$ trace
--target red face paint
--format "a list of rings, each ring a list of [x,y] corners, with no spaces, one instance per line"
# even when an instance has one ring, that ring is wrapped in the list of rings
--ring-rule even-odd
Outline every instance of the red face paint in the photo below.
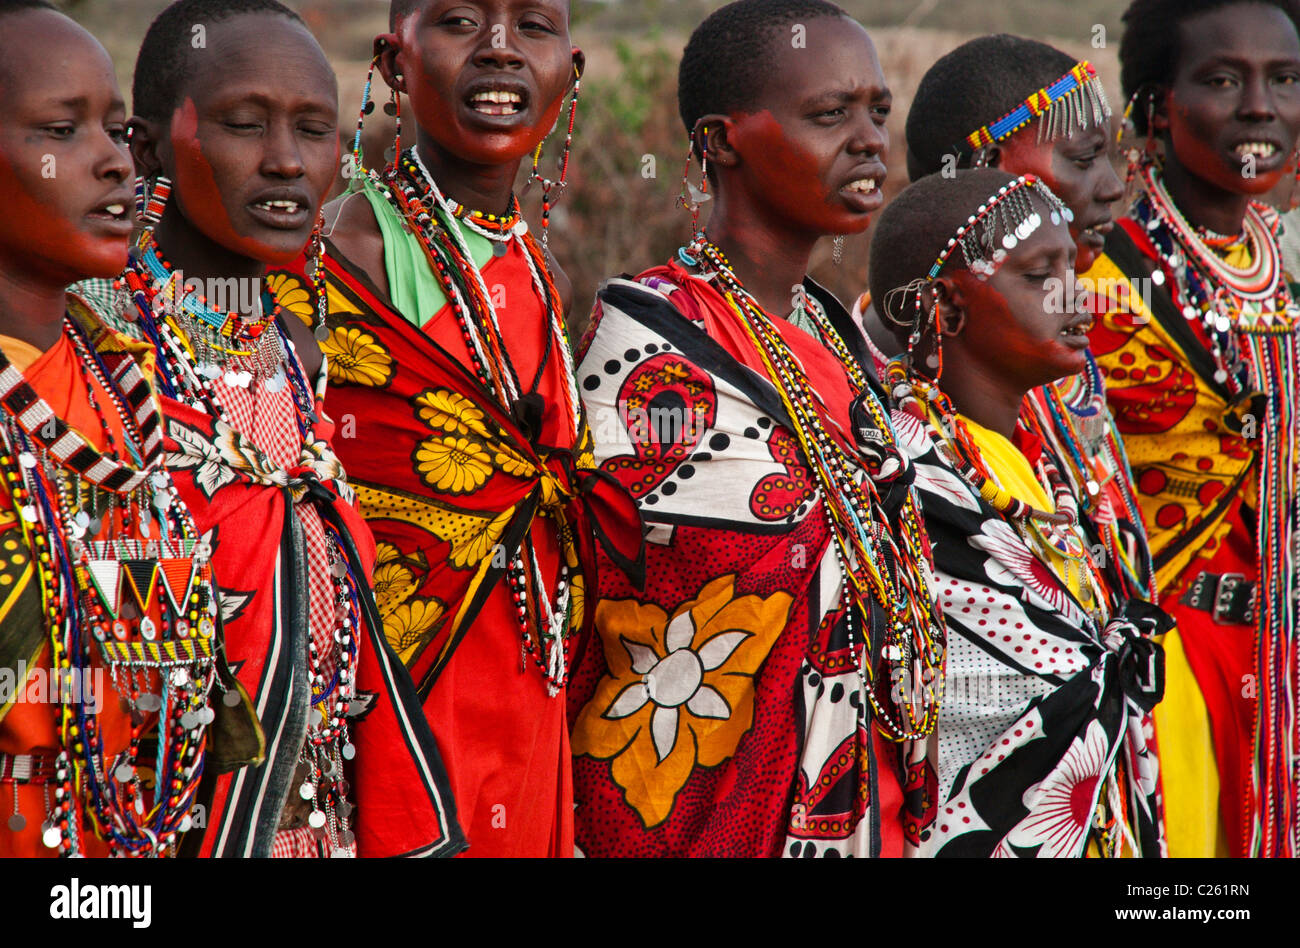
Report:
[[[216,243],[243,256],[277,266],[290,264],[301,249],[290,251],[240,233],[236,230],[212,166],[204,152],[198,133],[198,117],[194,101],[187,97],[174,114],[170,128],[170,138],[174,159],[173,194],[186,218],[200,231]]]
[[[795,139],[770,111],[765,110],[755,113],[736,113],[730,137],[734,148],[742,155],[737,177],[750,198],[764,208],[763,214],[779,216],[787,227],[818,235],[857,233],[869,227],[869,213],[881,204],[878,188],[872,197],[848,195],[842,190],[854,175],[850,173],[857,162],[846,162],[842,146],[831,138],[819,137],[808,146]]]
[[[469,163],[493,166],[515,162],[531,154],[557,123],[574,71],[574,61],[566,30],[547,39],[543,48],[541,38],[530,39],[527,54],[517,39],[509,52],[498,46],[501,22],[489,22],[486,13],[476,19],[478,30],[462,34],[422,27],[423,17],[412,15],[399,22],[397,29],[401,51],[399,58],[410,108],[421,130],[446,152]],[[491,116],[475,110],[469,103],[474,93],[490,87],[514,92],[523,98],[519,112],[509,116]],[[508,68],[492,59],[498,53],[524,63],[523,68]]]

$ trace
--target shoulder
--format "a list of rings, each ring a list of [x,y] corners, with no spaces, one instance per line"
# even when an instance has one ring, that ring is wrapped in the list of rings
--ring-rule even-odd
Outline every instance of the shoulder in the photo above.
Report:
[[[384,254],[384,239],[377,220],[368,200],[361,191],[349,191],[325,205],[323,212],[325,224],[324,232],[332,245],[335,254],[344,258],[355,268],[361,270],[385,294],[388,290]]]

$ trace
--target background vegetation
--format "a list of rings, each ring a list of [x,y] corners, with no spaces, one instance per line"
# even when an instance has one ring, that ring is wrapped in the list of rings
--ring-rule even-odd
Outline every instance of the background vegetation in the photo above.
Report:
[[[609,275],[636,271],[665,260],[688,235],[688,216],[675,206],[687,144],[676,110],[676,64],[690,30],[721,0],[573,0],[573,36],[588,55],[588,68],[582,84],[569,189],[554,214],[552,247],[575,286],[575,327],[581,327],[598,283]],[[931,62],[973,35],[1003,31],[1041,38],[1099,66],[1113,100],[1119,100],[1117,54],[1124,0],[1093,0],[1087,4],[1054,0],[842,0],[841,5],[871,29],[885,74],[895,96],[886,198],[907,184],[902,129],[913,91]],[[387,0],[288,0],[318,36],[339,77],[341,132],[350,141],[373,36],[387,28]],[[168,0],[69,0],[63,6],[104,42],[116,64],[127,97],[136,53],[147,26]],[[814,257],[813,275],[848,302],[865,287],[870,231],[848,241],[842,266],[831,265],[829,241]],[[377,163],[391,138],[378,108],[367,122],[367,164]],[[557,131],[542,160],[549,164],[557,154],[563,138]],[[537,194],[524,197],[535,223]]]

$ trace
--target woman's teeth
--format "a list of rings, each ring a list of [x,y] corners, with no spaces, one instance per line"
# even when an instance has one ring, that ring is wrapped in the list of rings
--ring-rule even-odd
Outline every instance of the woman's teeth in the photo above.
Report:
[[[846,186],[844,190],[857,193],[870,193],[876,190],[876,179],[859,179]]]
[[[493,115],[506,115],[518,113],[522,105],[522,98],[518,93],[502,90],[488,90],[474,94],[471,99],[471,105],[477,111]]]
[[[1061,331],[1061,336],[1086,336],[1092,328],[1093,323],[1092,319],[1066,328]]]
[[[115,217],[121,216],[125,214],[125,208],[123,204],[118,203],[109,205],[104,208],[105,212]]]
[[[1276,145],[1266,142],[1246,142],[1236,146],[1235,151],[1239,156],[1253,155],[1259,157],[1269,157],[1276,153],[1278,149]]]
[[[259,202],[256,206],[265,210],[278,211],[297,212],[301,206],[297,202],[289,200],[276,200],[272,201]]]

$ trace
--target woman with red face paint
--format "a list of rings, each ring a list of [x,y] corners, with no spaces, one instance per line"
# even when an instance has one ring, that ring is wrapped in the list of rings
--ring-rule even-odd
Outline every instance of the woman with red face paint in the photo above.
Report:
[[[256,719],[223,664],[209,556],[201,549],[195,523],[166,473],[159,415],[148,372],[147,348],[100,326],[66,287],[74,280],[119,272],[128,247],[131,167],[124,108],[107,52],[93,37],[48,4],[36,0],[0,7],[0,196],[7,211],[0,220],[0,609],[0,785],[8,822],[0,834],[0,856],[174,856],[197,819],[200,776],[256,759],[260,750]]]
[[[694,150],[708,173],[685,197],[690,204],[714,198],[708,225],[667,265],[603,285],[578,370],[601,469],[627,485],[648,524],[645,591],[602,568],[594,618],[598,636],[576,661],[571,691],[579,847],[592,856],[868,856],[904,854],[929,814],[924,737],[933,728],[944,655],[942,628],[928,583],[927,553],[905,463],[865,366],[869,361],[844,307],[805,276],[813,245],[822,236],[861,232],[880,205],[890,96],[869,36],[837,7],[819,0],[741,0],[714,13],[692,34],[679,69],[679,106]]]
[[[381,172],[359,172],[348,194],[327,209],[328,358],[331,413],[356,418],[361,439],[341,442],[339,450],[379,544],[375,586],[386,634],[410,670],[444,755],[473,856],[572,856],[572,794],[564,693],[572,638],[583,626],[583,593],[590,571],[593,510],[622,502],[612,520],[630,567],[641,539],[633,506],[614,484],[592,475],[586,423],[581,414],[564,326],[566,284],[544,248],[553,185],[545,181],[541,242],[531,233],[512,190],[521,160],[538,152],[552,127],[571,136],[583,56],[570,42],[566,0],[394,0],[389,33],[375,39],[375,65],[391,92],[390,111],[404,114],[391,164]],[[373,110],[368,79],[365,110]]]
[[[880,215],[870,265],[872,294],[906,352],[886,367],[899,443],[912,463],[935,556],[936,582],[949,633],[947,676],[934,742],[938,773],[937,812],[921,831],[923,852],[932,856],[1162,856],[1155,759],[1144,737],[1163,688],[1162,652],[1152,637],[1169,629],[1171,619],[1133,588],[1113,554],[1121,534],[1111,525],[1079,517],[1083,490],[1064,475],[1070,460],[1022,409],[1028,391],[1085,367],[1089,313],[1065,312],[1054,304],[1055,284],[1071,280],[1075,248],[1060,200],[1035,176],[978,168],[928,176],[907,189]]]
[[[1000,33],[970,40],[936,61],[922,78],[909,110],[906,128],[909,175],[912,179],[968,167],[995,167],[1014,175],[1034,174],[1044,181],[1071,211],[1070,230],[1078,249],[1077,272],[1085,273],[1101,250],[1106,235],[1113,227],[1111,205],[1123,196],[1122,185],[1108,159],[1110,108],[1094,66],[1038,41]],[[891,329],[883,325],[865,293],[856,308],[870,339],[885,358],[899,354]]]
[[[1171,855],[1296,855],[1296,600],[1297,553],[1296,412],[1297,383],[1296,310],[1279,257],[1276,212],[1255,200],[1275,186],[1290,163],[1300,132],[1300,6],[1292,2],[1142,0],[1129,7],[1120,54],[1124,89],[1138,135],[1146,136],[1146,148],[1130,155],[1136,199],[1089,275],[1143,288],[1106,312],[1092,332],[1092,349],[1105,374],[1109,404],[1126,444],[1151,542],[1159,593],[1179,625],[1166,644],[1170,672],[1167,699],[1156,714]]]
[[[302,363],[314,344],[302,334],[306,290],[285,273],[263,277],[267,266],[286,266],[303,252],[338,164],[336,82],[319,46],[295,14],[272,0],[179,0],[150,24],[136,64],[131,145],[143,183],[144,227],[121,281],[119,319],[155,348],[165,416],[168,462],[214,556],[229,659],[254,700],[266,736],[265,761],[260,767],[214,781],[202,854],[224,856],[421,855],[456,852],[463,844],[432,736],[424,725],[409,678],[384,640],[370,590],[374,540],[352,506],[352,495],[330,443],[335,431]]]

